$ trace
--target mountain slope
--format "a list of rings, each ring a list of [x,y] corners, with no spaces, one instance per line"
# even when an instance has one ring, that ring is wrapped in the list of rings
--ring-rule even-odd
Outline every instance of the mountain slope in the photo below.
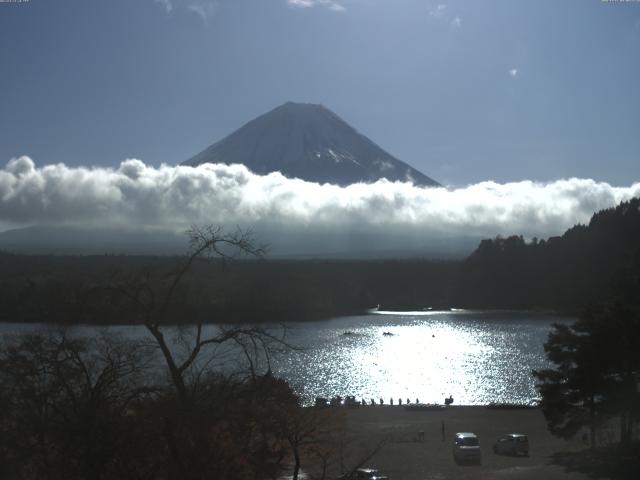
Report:
[[[183,163],[187,165],[195,166],[206,163],[244,164],[255,173],[262,174],[278,171],[290,178],[298,178],[309,181],[345,185],[360,182],[374,182],[382,178],[394,181],[409,181],[421,186],[439,186],[437,182],[383,150],[368,138],[358,132],[335,114],[321,105],[289,102],[251,121],[233,133]]]

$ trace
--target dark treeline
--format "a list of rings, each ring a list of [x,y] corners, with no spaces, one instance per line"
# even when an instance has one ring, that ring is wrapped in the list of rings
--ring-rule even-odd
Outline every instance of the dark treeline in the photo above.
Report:
[[[617,273],[637,263],[635,259],[640,255],[640,199],[635,198],[614,208],[599,211],[593,215],[588,225],[577,225],[567,231],[560,237],[552,237],[547,240],[532,239],[529,243],[521,236],[483,240],[477,249],[462,265],[454,291],[453,301],[464,306],[483,308],[553,309],[568,312],[579,312],[585,305],[602,300],[611,294],[611,284]]]
[[[208,259],[198,259],[177,292],[171,315],[176,323],[199,321],[230,322],[255,322],[315,319],[341,314],[359,313],[378,304],[389,309],[414,309],[449,306],[452,286],[459,266],[458,262],[434,262],[423,260],[350,261],[331,261],[237,260],[230,262]],[[105,296],[103,286],[142,277],[158,280],[172,271],[179,262],[178,258],[133,256],[36,256],[0,254],[0,302],[3,306],[0,321],[78,323],[111,323],[114,319],[113,310],[120,312],[116,318],[123,323],[134,321],[136,311],[123,308],[122,300]]]
[[[576,225],[560,237],[528,241],[519,236],[482,241],[474,253],[464,261],[437,262],[422,259],[365,261],[327,260],[239,260],[228,262],[199,258],[177,292],[171,316],[176,323],[200,322],[256,322],[316,319],[336,315],[358,313],[379,304],[385,309],[398,310],[456,307],[510,309],[549,309],[575,314],[585,305],[608,295],[612,278],[622,269],[634,264],[633,259],[640,254],[640,199],[636,198],[595,214],[588,225]],[[79,323],[113,323],[113,310],[130,313],[131,317],[119,314],[118,321],[124,323],[135,321],[136,311],[125,309],[99,287],[139,277],[159,279],[170,273],[180,259],[170,257],[120,256],[31,256],[0,253],[0,321]]]

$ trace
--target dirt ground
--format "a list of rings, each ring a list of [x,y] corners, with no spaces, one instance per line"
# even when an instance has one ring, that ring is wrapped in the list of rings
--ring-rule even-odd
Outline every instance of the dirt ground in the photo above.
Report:
[[[587,475],[576,471],[570,472],[563,467],[554,463],[553,455],[562,452],[573,452],[587,448],[580,437],[570,442],[559,439],[548,433],[542,412],[537,409],[515,410],[497,410],[480,407],[453,406],[441,411],[409,411],[397,406],[369,406],[351,410],[346,415],[347,426],[351,433],[364,442],[377,438],[388,437],[389,441],[384,447],[368,464],[384,472],[392,480],[496,479],[588,479]],[[481,465],[456,465],[452,455],[452,440],[455,432],[472,431],[479,437],[482,453]],[[492,447],[497,438],[506,433],[524,433],[528,435],[530,444],[530,453],[528,457],[516,457],[494,454]],[[442,440],[442,421],[445,426],[445,441]],[[420,431],[424,432],[424,441],[418,441]]]

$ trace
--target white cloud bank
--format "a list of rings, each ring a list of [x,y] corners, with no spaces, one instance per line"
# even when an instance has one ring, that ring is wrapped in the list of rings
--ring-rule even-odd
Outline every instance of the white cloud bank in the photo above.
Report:
[[[455,189],[416,187],[410,184],[381,181],[374,184],[357,184],[346,187],[310,183],[295,179],[288,179],[277,173],[259,177],[240,165],[167,166],[153,167],[134,159],[124,160],[117,169],[73,167],[60,164],[37,167],[28,156],[11,159],[0,172],[0,222],[27,225],[35,224],[159,228],[180,231],[192,224],[221,224],[232,228],[237,225],[254,228],[258,236],[277,246],[308,243],[307,247],[299,246],[299,251],[314,250],[314,243],[322,243],[326,251],[340,248],[340,241],[366,242],[365,247],[383,249],[422,248],[434,239],[493,237],[497,235],[523,234],[528,237],[557,235],[578,222],[587,222],[593,213],[640,194],[640,182],[623,188],[588,179],[575,178],[545,183],[526,181],[502,184],[486,182]]]

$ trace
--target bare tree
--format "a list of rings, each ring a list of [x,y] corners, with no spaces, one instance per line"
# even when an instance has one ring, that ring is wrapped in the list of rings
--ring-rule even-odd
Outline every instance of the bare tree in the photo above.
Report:
[[[265,255],[265,248],[257,245],[250,231],[237,230],[228,234],[219,226],[194,227],[188,232],[190,248],[188,253],[171,272],[161,275],[149,271],[128,279],[110,279],[108,290],[122,298],[127,299],[138,320],[151,335],[163,358],[175,395],[175,409],[166,410],[162,432],[170,460],[170,476],[177,478],[247,478],[249,470],[258,471],[268,469],[272,458],[281,458],[277,441],[270,441],[280,435],[272,421],[273,412],[255,406],[261,401],[257,395],[270,388],[278,390],[277,385],[262,374],[265,370],[270,377],[270,352],[272,347],[286,346],[282,332],[260,326],[240,325],[206,325],[200,316],[189,323],[177,318],[180,313],[175,304],[184,305],[185,284],[193,269],[207,261],[224,263],[241,256],[259,259]],[[248,376],[244,379],[225,379],[223,374],[212,375],[212,366],[216,351],[233,349],[236,358],[245,358],[248,368]],[[216,416],[216,409],[225,412],[226,417]],[[251,469],[243,463],[237,460],[246,457]],[[216,395],[226,398],[223,404],[217,401]],[[235,468],[235,473],[226,469]]]
[[[191,324],[183,325],[179,331],[183,355],[178,355],[171,347],[171,343],[165,334],[166,327],[178,324],[172,307],[180,287],[198,260],[211,259],[226,261],[242,256],[261,258],[266,254],[266,247],[256,245],[252,232],[239,229],[232,233],[226,233],[220,226],[192,226],[187,232],[189,239],[189,252],[172,271],[158,278],[149,272],[124,281],[110,281],[109,288],[132,302],[137,309],[141,322],[152,336],[163,357],[181,408],[188,409],[190,405],[192,396],[187,384],[187,375],[197,362],[206,347],[233,343],[240,347],[248,358],[256,358],[260,352],[268,356],[268,346],[274,343],[282,343],[282,338],[272,333],[266,328],[242,325],[241,326],[206,328],[201,318]],[[253,351],[249,352],[248,346],[252,347]]]
[[[5,459],[0,467],[0,476],[23,478],[74,478],[99,479],[114,471],[130,454],[126,447],[134,434],[136,426],[130,412],[136,405],[158,392],[152,387],[145,386],[142,380],[145,372],[138,346],[122,339],[104,335],[93,339],[70,337],[64,332],[44,334],[31,334],[3,339],[0,355],[0,384],[5,398],[0,426]],[[13,470],[2,473],[2,468]]]
[[[335,428],[335,411],[327,409],[301,408],[295,404],[295,408],[284,409],[279,417],[281,431],[289,445],[294,462],[292,480],[297,480],[302,466],[303,458],[317,460],[316,452],[321,452],[325,451],[332,432]]]
[[[282,415],[283,427],[283,435],[289,444],[293,459],[292,480],[297,480],[304,462],[307,476],[319,480],[326,480],[328,475],[342,475],[343,479],[355,478],[356,471],[368,463],[389,441],[386,437],[369,439],[363,442],[362,438],[348,433],[345,412],[337,408],[328,408],[320,409],[312,407],[304,407],[286,412]]]

